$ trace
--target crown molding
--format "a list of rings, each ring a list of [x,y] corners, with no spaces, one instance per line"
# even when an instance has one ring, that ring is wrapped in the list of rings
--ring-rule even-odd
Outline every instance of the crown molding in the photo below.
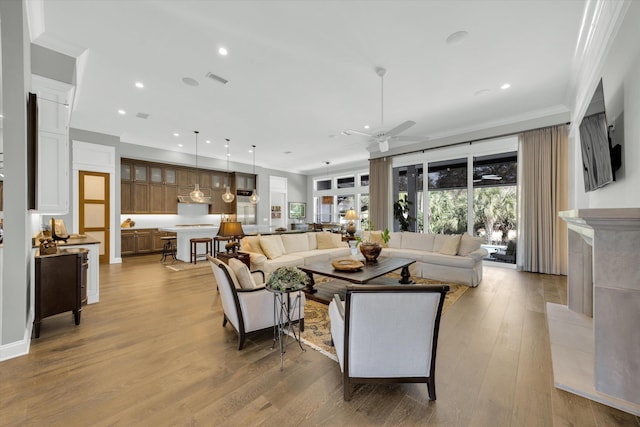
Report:
[[[593,93],[600,79],[606,58],[617,33],[621,26],[625,15],[631,4],[631,0],[596,0],[586,2],[581,28],[577,42],[573,60],[571,77],[568,91],[572,114],[571,118],[570,135],[575,132],[590,102]]]

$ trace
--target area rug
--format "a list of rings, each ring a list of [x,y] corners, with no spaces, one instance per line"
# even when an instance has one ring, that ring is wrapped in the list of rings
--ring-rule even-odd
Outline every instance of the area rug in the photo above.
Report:
[[[337,357],[334,348],[331,344],[330,323],[327,305],[307,298],[305,306],[305,318],[304,322],[305,330],[301,333],[301,337],[304,344],[320,352],[333,360],[337,361]],[[451,283],[448,283],[450,290],[446,295],[443,307],[443,315],[469,288],[469,286]],[[442,284],[442,281],[435,281],[427,279],[413,278],[417,284]],[[400,274],[391,273],[385,276],[395,279],[400,279]],[[315,282],[321,284],[321,280]]]
[[[206,260],[198,260],[197,264],[189,263],[180,261],[176,261],[172,263],[168,261],[165,265],[165,267],[172,271],[182,271],[193,270],[202,268],[206,267],[210,268],[210,263]]]

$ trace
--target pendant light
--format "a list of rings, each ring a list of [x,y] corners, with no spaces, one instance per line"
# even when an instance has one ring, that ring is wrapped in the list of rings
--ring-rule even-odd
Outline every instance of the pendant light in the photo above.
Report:
[[[193,201],[198,202],[203,201],[204,194],[199,188],[199,183],[196,181],[194,190],[190,192],[190,196]],[[196,171],[196,179],[199,179],[198,168],[198,137],[199,131],[194,131],[195,135],[195,143]]]
[[[259,200],[259,196],[255,187],[257,187],[257,177],[255,173],[255,155],[256,145],[252,145],[253,161],[253,165],[254,185],[253,191],[250,197],[250,202],[253,204],[257,204]]]
[[[222,200],[226,203],[231,203],[233,202],[235,198],[234,194],[230,192],[230,187],[228,184],[226,187],[226,191],[222,196]],[[229,144],[230,146],[230,140],[226,138],[226,142],[225,146],[227,151],[227,184],[231,183],[230,182],[229,173],[229,159],[230,155],[229,150],[230,152]]]

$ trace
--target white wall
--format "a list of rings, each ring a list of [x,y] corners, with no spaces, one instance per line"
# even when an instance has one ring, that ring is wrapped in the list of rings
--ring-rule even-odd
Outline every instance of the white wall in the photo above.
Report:
[[[623,135],[622,168],[616,172],[616,182],[588,193],[584,193],[579,143],[577,139],[572,139],[570,166],[576,172],[569,175],[574,177],[571,183],[574,193],[570,203],[572,209],[585,208],[640,207],[640,130],[640,123],[637,119],[640,115],[640,43],[638,43],[638,28],[640,24],[640,2],[633,1],[628,9],[621,26],[603,62],[601,74],[603,81],[607,119],[610,124],[616,123],[614,143]],[[624,122],[620,127],[620,116],[624,112]],[[597,81],[584,83],[594,87]]]

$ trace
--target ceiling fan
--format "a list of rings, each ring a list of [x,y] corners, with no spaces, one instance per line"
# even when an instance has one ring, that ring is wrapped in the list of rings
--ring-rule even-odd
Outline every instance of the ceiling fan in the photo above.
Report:
[[[389,130],[384,130],[384,77],[388,71],[384,68],[380,67],[376,67],[375,70],[376,74],[381,78],[381,124],[380,129],[371,133],[362,132],[357,130],[349,129],[343,131],[342,134],[347,136],[354,135],[360,135],[369,137],[371,142],[377,142],[380,151],[385,152],[389,150],[389,140],[400,141],[424,141],[425,137],[418,137],[400,136],[399,134],[403,132],[416,124],[414,121],[408,120]]]

